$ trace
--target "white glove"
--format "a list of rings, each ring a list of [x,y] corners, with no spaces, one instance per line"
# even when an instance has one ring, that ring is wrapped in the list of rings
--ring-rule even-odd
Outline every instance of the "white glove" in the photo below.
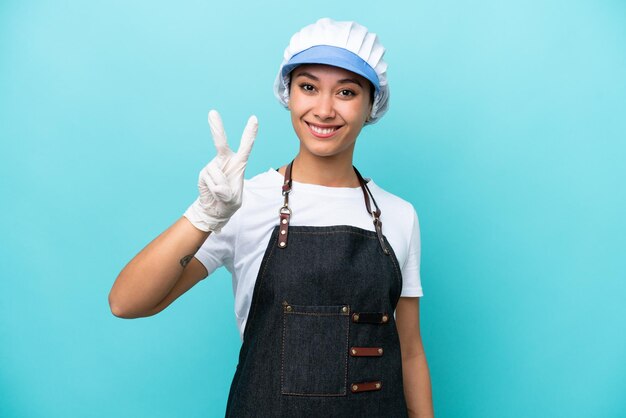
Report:
[[[205,232],[212,231],[219,232],[241,205],[244,179],[244,172],[251,149],[257,133],[258,123],[256,116],[251,116],[248,121],[243,133],[238,151],[234,153],[228,145],[221,118],[217,111],[211,110],[208,115],[208,120],[217,152],[217,156],[206,165],[200,172],[198,182],[199,196],[196,200],[186,211],[184,215],[195,227]]]

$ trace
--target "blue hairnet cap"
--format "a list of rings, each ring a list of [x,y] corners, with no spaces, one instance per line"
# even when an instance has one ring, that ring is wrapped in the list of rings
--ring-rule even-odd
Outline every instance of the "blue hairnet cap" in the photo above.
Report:
[[[363,76],[371,82],[375,89],[372,110],[366,124],[372,124],[379,120],[387,111],[389,102],[389,89],[386,75],[387,65],[383,58],[385,50],[375,33],[369,32],[367,28],[353,21],[337,21],[327,18],[323,18],[314,23],[303,28],[292,37],[288,46],[285,50],[282,62],[274,84],[274,94],[284,107],[288,107],[289,95],[290,74],[297,66],[305,64],[324,64],[339,67]]]
[[[369,80],[372,84],[377,92],[380,90],[380,83],[377,75],[374,69],[363,59],[354,53],[343,48],[326,45],[318,45],[305,50],[293,56],[282,68],[282,76],[286,77],[298,66],[304,64],[324,64],[339,67],[348,70],[361,76]]]

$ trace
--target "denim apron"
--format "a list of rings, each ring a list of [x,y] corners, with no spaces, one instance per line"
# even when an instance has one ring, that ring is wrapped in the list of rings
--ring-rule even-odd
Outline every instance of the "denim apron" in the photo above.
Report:
[[[279,224],[273,231],[257,277],[237,367],[230,390],[226,413],[226,418],[269,417],[382,417],[387,418],[408,417],[403,389],[400,346],[394,317],[394,313],[401,291],[402,279],[399,265],[391,247],[383,235],[379,209],[364,180],[355,168],[364,196],[366,209],[373,216],[376,232],[346,225],[322,227],[289,226],[291,212],[288,205],[293,161],[287,168],[283,188],[284,204],[280,211]],[[376,209],[371,211],[370,196]]]

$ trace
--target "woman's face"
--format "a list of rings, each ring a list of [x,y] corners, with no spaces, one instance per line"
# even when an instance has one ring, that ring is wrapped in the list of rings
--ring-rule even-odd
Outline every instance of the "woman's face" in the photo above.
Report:
[[[371,86],[368,80],[361,76],[341,68],[327,65],[315,64],[308,64],[297,67],[292,73],[291,79],[289,107],[294,128],[301,143],[300,152],[319,157],[345,156],[351,160],[355,142],[371,110],[370,92]]]

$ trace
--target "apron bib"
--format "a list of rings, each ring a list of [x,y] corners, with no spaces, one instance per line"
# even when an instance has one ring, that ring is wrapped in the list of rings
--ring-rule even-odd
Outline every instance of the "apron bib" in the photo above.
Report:
[[[291,163],[287,168],[283,190],[286,201],[280,211],[280,223],[273,231],[257,277],[237,367],[230,390],[226,418],[261,417],[373,417],[398,418],[407,416],[402,380],[401,354],[394,313],[401,292],[402,278],[396,257],[382,232],[379,209],[370,210],[370,191],[356,168],[368,212],[372,214],[377,231],[370,231],[348,225],[323,227],[289,226],[288,196],[291,189]]]

